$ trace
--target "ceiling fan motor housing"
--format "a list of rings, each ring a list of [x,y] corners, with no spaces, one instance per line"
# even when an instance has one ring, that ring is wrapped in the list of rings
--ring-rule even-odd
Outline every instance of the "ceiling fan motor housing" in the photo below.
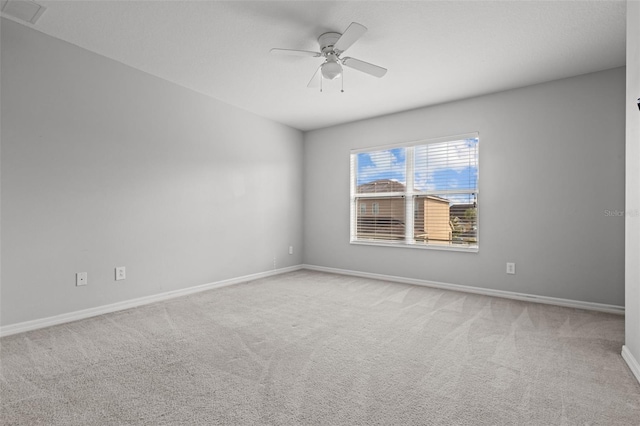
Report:
[[[333,47],[340,38],[342,34],[334,32],[328,32],[319,36],[318,41],[320,48],[321,52],[326,56],[328,54],[333,52]]]

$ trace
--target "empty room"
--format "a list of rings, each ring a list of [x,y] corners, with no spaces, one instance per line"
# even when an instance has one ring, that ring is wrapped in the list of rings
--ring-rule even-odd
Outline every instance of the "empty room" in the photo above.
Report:
[[[573,1],[122,1],[2,0],[0,33],[0,425],[640,425],[640,0]]]

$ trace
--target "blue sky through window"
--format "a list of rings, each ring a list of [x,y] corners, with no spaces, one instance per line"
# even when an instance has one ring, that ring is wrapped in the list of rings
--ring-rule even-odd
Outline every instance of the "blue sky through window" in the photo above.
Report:
[[[394,149],[357,154],[357,186],[383,179],[394,180],[406,184],[406,153],[405,148],[396,148]]]

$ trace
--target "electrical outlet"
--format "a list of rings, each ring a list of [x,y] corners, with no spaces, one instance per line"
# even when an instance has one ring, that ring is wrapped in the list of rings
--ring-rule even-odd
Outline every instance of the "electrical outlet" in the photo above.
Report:
[[[86,272],[80,272],[76,274],[76,286],[86,286],[88,283],[88,273]]]
[[[515,274],[516,272],[515,267],[515,263],[507,263],[506,266],[506,273],[509,274]]]
[[[289,246],[289,255],[293,255],[293,246]]]
[[[115,279],[116,281],[121,280],[125,280],[126,278],[126,270],[124,266],[122,267],[116,267],[115,270]]]

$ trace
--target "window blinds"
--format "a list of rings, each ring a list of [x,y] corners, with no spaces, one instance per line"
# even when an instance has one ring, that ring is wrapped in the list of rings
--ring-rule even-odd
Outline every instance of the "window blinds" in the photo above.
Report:
[[[372,150],[357,150],[351,152],[351,243],[378,243],[424,247],[468,249],[478,249],[478,199],[479,139],[476,133],[468,135],[379,148]]]

